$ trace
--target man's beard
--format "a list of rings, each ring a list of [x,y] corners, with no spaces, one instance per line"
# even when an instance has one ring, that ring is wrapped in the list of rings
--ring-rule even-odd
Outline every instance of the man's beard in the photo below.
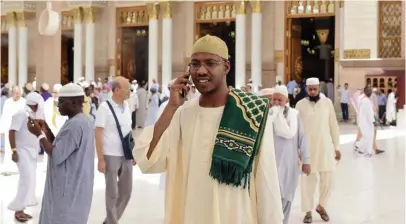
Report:
[[[309,100],[309,101],[314,102],[316,103],[320,98],[320,92],[318,95],[314,96],[309,96],[311,95],[308,96]]]

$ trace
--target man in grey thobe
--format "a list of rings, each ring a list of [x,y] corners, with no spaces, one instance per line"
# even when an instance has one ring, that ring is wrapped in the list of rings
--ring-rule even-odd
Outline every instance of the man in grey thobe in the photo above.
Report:
[[[94,163],[95,153],[93,124],[89,118],[82,113],[82,109],[84,100],[84,91],[79,85],[70,83],[64,86],[60,89],[58,103],[60,115],[69,117],[55,138],[45,122],[42,127],[35,121],[29,117],[27,127],[32,134],[36,135],[48,156],[47,174],[46,179],[39,224],[86,224],[88,220],[92,200],[94,177]]]
[[[301,171],[309,176],[310,172],[310,155],[306,139],[304,135],[303,128],[299,116],[298,111],[287,106],[288,98],[288,91],[286,87],[282,85],[274,87],[273,100],[273,107],[271,108],[272,118],[273,116],[275,153],[279,180],[281,193],[284,216],[284,224],[288,223],[292,203],[298,183],[298,179]],[[299,163],[303,164],[301,168]]]

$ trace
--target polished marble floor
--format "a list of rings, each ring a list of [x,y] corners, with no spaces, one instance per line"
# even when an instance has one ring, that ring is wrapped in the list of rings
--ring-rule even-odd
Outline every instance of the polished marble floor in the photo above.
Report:
[[[331,217],[330,224],[405,224],[405,140],[406,132],[393,128],[378,131],[378,145],[387,152],[371,158],[359,158],[354,156],[352,152],[352,145],[355,138],[355,126],[342,124],[340,140],[343,157],[335,174],[335,185],[329,205],[327,209]],[[142,224],[158,224],[163,222],[163,191],[159,186],[159,175],[142,175],[136,166],[134,174],[134,181],[133,194],[129,205],[120,223],[125,224],[137,223]],[[0,176],[0,224],[14,224],[13,212],[8,210],[7,206],[16,193],[18,175],[11,172],[10,176]],[[88,224],[101,224],[105,214],[104,205],[104,178],[100,173],[96,173],[93,202],[90,217]],[[293,204],[290,224],[300,224],[303,216],[300,210],[300,192],[299,187]],[[44,160],[38,163],[37,174],[38,178],[37,191],[38,202],[41,202],[45,173]],[[16,171],[15,165],[8,162],[9,155],[0,162],[0,171]],[[39,205],[26,210],[35,217],[30,223],[38,223],[38,217],[40,209]],[[314,223],[323,223],[319,217],[314,214]]]

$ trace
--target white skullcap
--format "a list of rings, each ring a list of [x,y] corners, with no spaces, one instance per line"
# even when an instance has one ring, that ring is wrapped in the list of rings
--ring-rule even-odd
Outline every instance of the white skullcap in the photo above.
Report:
[[[49,89],[49,84],[48,84],[44,82],[41,87],[42,87],[43,90],[48,91]]]
[[[32,91],[33,89],[33,87],[31,83],[27,83],[25,86],[25,87],[28,91]]]
[[[81,84],[82,87],[85,88],[89,87],[89,83],[87,81],[83,81]]]
[[[306,85],[319,85],[320,83],[318,78],[308,78],[306,81]]]
[[[80,82],[85,80],[84,76],[83,78],[82,76],[81,79],[80,77],[78,81]]]
[[[27,93],[26,100],[26,104],[29,105],[37,105],[44,101],[43,100],[42,96],[36,92],[32,92],[28,94]]]
[[[378,89],[377,88],[373,88],[372,91],[376,92]]]
[[[252,87],[252,84],[250,83],[249,82],[246,86]]]
[[[137,80],[133,80],[132,83],[135,84],[137,83]]]
[[[53,92],[58,93],[60,90],[62,86],[61,84],[54,84],[53,88]]]
[[[274,88],[263,88],[265,89],[261,89],[258,94],[260,95],[258,96],[263,96],[272,95],[274,92]]]
[[[94,80],[93,82],[92,80],[91,85],[96,86],[96,82]]]
[[[69,83],[63,86],[62,87],[59,92],[59,97],[71,97],[84,96],[84,92],[81,86],[71,83]]]
[[[274,94],[277,93],[283,95],[283,96],[288,97],[288,91],[286,86],[284,85],[279,85],[280,86],[276,86],[274,89]]]

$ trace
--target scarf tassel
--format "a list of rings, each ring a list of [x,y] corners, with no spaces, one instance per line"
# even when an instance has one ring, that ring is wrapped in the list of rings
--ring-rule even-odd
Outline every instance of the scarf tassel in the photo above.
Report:
[[[236,187],[244,186],[243,187],[244,189],[249,185],[250,175],[251,172],[247,172],[237,165],[223,159],[221,159],[213,157],[210,171],[209,175],[214,179],[216,179],[219,183],[229,185]]]

